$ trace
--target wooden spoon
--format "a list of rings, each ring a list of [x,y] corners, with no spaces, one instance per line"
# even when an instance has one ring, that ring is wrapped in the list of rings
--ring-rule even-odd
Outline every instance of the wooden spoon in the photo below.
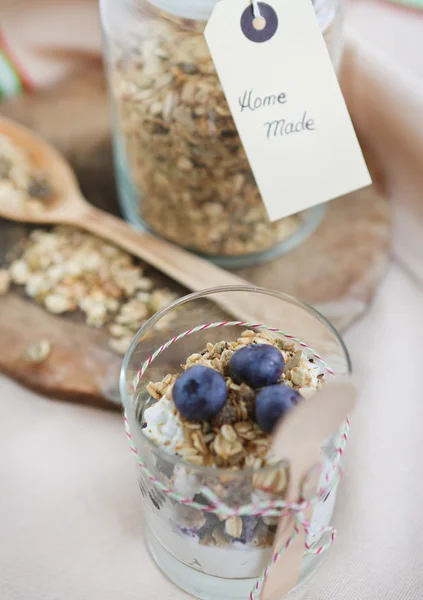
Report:
[[[272,449],[276,457],[289,463],[289,480],[286,500],[300,502],[304,479],[320,461],[321,445],[334,434],[355,406],[356,389],[351,378],[336,381],[329,382],[309,400],[302,402],[289,412],[278,427],[273,438]],[[298,582],[305,549],[305,530],[300,526],[299,532],[282,556],[271,568],[265,581],[260,596],[261,600],[281,600]],[[273,549],[273,555],[280,550],[292,533],[296,518],[289,516],[280,520],[276,534]],[[307,497],[311,497],[317,490],[318,473],[307,483]],[[305,511],[306,520],[311,521],[312,507]]]
[[[143,231],[136,231],[124,221],[92,206],[83,197],[72,169],[60,153],[36,134],[12,121],[0,117],[0,132],[10,138],[13,143],[28,153],[35,167],[44,171],[55,192],[55,196],[43,212],[36,213],[21,207],[0,207],[0,217],[20,222],[47,224],[64,224],[80,227],[113,243],[149,264],[190,290],[196,292],[216,286],[252,286],[249,282],[179,247]],[[262,298],[251,295],[247,306],[240,306],[235,296],[230,294],[212,296],[212,299],[225,310],[236,317],[248,321],[269,323],[277,325],[280,314],[280,306],[273,316],[271,306],[264,307]]]

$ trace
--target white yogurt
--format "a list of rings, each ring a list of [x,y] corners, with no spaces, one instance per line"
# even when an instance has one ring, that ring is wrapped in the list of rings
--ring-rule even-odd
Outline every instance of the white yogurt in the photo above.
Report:
[[[249,578],[258,576],[271,556],[271,548],[262,549],[243,547],[238,543],[228,547],[202,546],[197,539],[192,537],[176,533],[168,523],[157,514],[149,520],[149,526],[154,535],[166,550],[183,563],[209,575],[225,578]]]
[[[147,425],[143,430],[144,435],[152,440],[156,444],[164,449],[170,454],[175,454],[177,445],[183,444],[184,438],[183,430],[181,420],[178,413],[175,413],[175,407],[173,401],[164,397],[145,410],[144,418]]]
[[[227,547],[205,546],[199,543],[199,538],[195,535],[186,535],[176,532],[174,526],[178,521],[178,516],[170,502],[166,501],[160,511],[149,511],[148,524],[151,532],[164,548],[168,552],[181,562],[205,574],[218,577],[232,579],[253,578],[258,577],[270,559],[272,551],[271,547],[263,548],[256,548],[236,542]],[[325,502],[319,502],[314,508],[311,524],[310,533],[307,539],[308,545],[318,544],[321,537],[321,529],[330,525],[336,500],[336,489],[333,489]]]

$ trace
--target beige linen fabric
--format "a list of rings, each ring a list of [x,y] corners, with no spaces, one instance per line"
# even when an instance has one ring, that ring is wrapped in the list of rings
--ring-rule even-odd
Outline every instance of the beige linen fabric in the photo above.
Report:
[[[423,35],[410,44],[409,37],[417,25],[412,13],[383,4],[362,2],[353,6],[350,18],[350,35],[361,49],[370,76],[362,88],[358,83],[353,95],[355,120],[389,170],[389,186],[397,213],[393,262],[368,313],[346,333],[345,337],[361,384],[360,402],[354,418],[345,463],[346,475],[341,486],[335,522],[340,534],[315,577],[291,597],[295,600],[421,600],[423,596],[423,453],[422,449],[423,429],[423,260],[423,174],[421,169],[423,134],[419,111],[423,105],[422,61],[414,61],[417,52],[422,57]],[[47,400],[30,393],[5,378],[0,378],[0,600],[182,600],[188,597],[161,574],[149,556],[142,540],[142,513],[133,460],[129,453],[120,416]],[[386,103],[372,93],[379,88],[386,89]],[[392,112],[393,97],[401,126]],[[395,78],[384,76],[395,71]]]

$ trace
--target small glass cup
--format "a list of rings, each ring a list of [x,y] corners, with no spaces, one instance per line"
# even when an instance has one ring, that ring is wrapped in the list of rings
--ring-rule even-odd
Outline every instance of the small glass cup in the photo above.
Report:
[[[237,302],[240,306],[260,302],[265,316],[267,307],[272,315],[279,314],[277,322],[262,324],[278,331],[271,334],[278,338],[289,339],[294,336],[305,344],[302,351],[325,372],[338,376],[349,374],[351,369],[348,353],[342,340],[331,324],[314,309],[290,296],[269,290],[242,286],[210,289],[184,297],[154,316],[137,333],[124,360],[121,376],[121,394],[134,451],[150,473],[150,478],[144,469],[139,469],[139,483],[147,518],[147,543],[153,557],[163,572],[181,588],[203,600],[246,600],[256,580],[270,559],[277,520],[271,517],[244,515],[239,519],[209,512],[213,505],[204,490],[209,490],[228,508],[248,505],[264,499],[282,499],[273,485],[274,492],[263,491],[265,481],[276,481],[285,475],[286,464],[238,471],[195,465],[155,445],[142,431],[143,413],[154,401],[147,390],[147,383],[160,381],[168,374],[181,372],[180,367],[191,354],[201,351],[210,342],[237,340],[244,328],[260,331],[261,327],[233,321],[220,327],[210,327],[211,323],[224,323],[227,317],[218,306]],[[310,546],[319,543],[322,528],[329,526],[335,504],[336,490],[335,484],[329,495],[314,505],[311,527],[307,541]],[[336,459],[340,432],[334,432],[334,436],[322,446],[322,483]],[[319,562],[320,556],[305,554],[299,584],[311,575]],[[180,498],[166,496],[151,477],[180,494]],[[187,505],[186,500],[205,506],[206,510]],[[147,361],[159,347],[162,351],[151,361]],[[185,331],[190,334],[173,340]],[[172,343],[161,349],[171,339]]]

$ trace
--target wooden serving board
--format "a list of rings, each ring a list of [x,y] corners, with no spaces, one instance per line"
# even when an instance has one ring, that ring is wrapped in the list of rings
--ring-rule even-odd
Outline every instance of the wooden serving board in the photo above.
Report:
[[[391,210],[378,170],[368,156],[374,182],[373,186],[329,203],[323,222],[315,233],[299,247],[285,256],[257,267],[240,269],[236,272],[253,283],[289,293],[315,306],[341,331],[361,315],[370,301],[387,267],[390,246]],[[108,348],[106,331],[87,327],[81,315],[54,316],[25,296],[20,289],[13,287],[8,294],[0,297],[0,370],[36,391],[55,398],[110,408],[119,408],[117,384],[122,359]],[[81,75],[74,82],[64,82],[61,88],[45,92],[30,103],[27,98],[1,108],[2,113],[18,119],[42,133],[69,157],[77,172],[83,192],[94,204],[114,213],[118,212],[114,184],[106,99],[101,78],[97,71]],[[0,262],[5,262],[7,253],[29,232],[29,227],[0,220]],[[28,345],[43,338],[50,340],[52,351],[47,360],[38,366],[23,359]],[[67,109],[84,116],[84,123],[75,129],[59,114],[55,114],[54,106],[62,107],[61,98],[65,98]],[[184,292],[173,281],[156,272],[148,275],[179,293]],[[92,104],[97,117],[91,119],[86,108]],[[57,119],[55,128],[51,122],[52,117]],[[81,87],[83,91],[83,108],[81,104]]]

